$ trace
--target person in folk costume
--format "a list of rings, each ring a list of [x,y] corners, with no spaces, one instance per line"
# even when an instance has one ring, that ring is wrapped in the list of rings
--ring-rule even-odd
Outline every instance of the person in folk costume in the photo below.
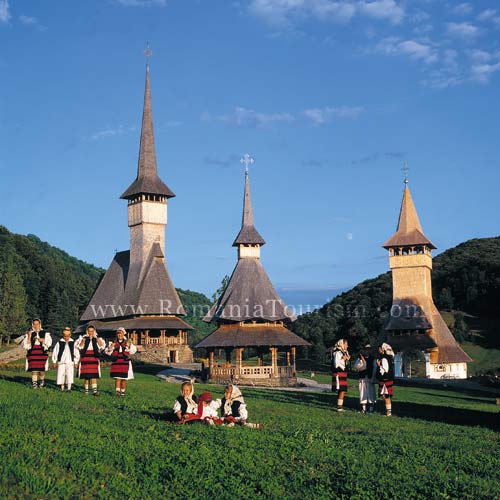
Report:
[[[63,337],[55,345],[52,355],[52,360],[55,369],[57,366],[57,379],[56,383],[61,387],[61,391],[64,391],[65,382],[67,386],[67,391],[71,391],[74,380],[74,368],[78,366],[80,356],[79,350],[75,348],[75,343],[71,336],[71,329],[67,326],[63,331]]]
[[[210,392],[204,392],[198,399],[198,403],[197,416],[199,420],[210,425],[224,425],[224,419],[220,418],[218,414],[218,410],[221,405],[221,401],[219,400],[214,401]]]
[[[374,382],[376,362],[371,351],[371,345],[367,344],[360,352],[353,368],[358,371],[359,381],[359,395],[361,411],[362,414],[366,414],[368,404],[370,413],[374,412],[374,405],[376,401]]]
[[[377,361],[377,378],[379,382],[379,395],[384,399],[386,411],[386,416],[392,416],[392,399],[393,393],[394,371],[394,353],[391,346],[384,342],[379,348],[380,357]]]
[[[80,350],[79,378],[84,380],[84,384],[85,394],[89,394],[89,382],[90,382],[92,389],[93,396],[99,396],[99,393],[97,389],[97,379],[101,376],[99,355],[106,347],[104,340],[98,337],[95,327],[92,325],[87,326],[85,335],[79,338],[75,347]]]
[[[41,321],[38,318],[33,320],[31,328],[26,334],[23,341],[23,347],[27,350],[26,363],[26,371],[32,371],[32,387],[35,389],[41,388],[45,386],[45,372],[49,367],[48,356],[49,358],[48,350],[52,344],[52,339],[50,333],[42,329]]]
[[[176,398],[173,409],[175,415],[177,419],[178,423],[184,423],[187,421],[197,418],[198,404],[196,396],[194,396],[194,386],[192,382],[184,382],[181,386],[181,395]]]
[[[332,376],[332,392],[337,391],[338,396],[337,399],[337,412],[344,412],[345,410],[343,407],[344,397],[348,389],[347,376],[347,363],[350,358],[348,351],[348,341],[345,339],[341,339],[335,344],[332,356],[331,366]]]
[[[222,416],[224,423],[228,426],[240,425],[255,428],[260,428],[261,424],[247,422],[248,416],[247,408],[242,394],[239,388],[234,385],[230,384],[225,387],[224,396],[220,402],[220,405],[222,409]]]
[[[110,376],[115,379],[115,395],[118,396],[124,397],[125,395],[127,380],[130,380],[134,378],[132,364],[130,360],[130,356],[136,353],[137,349],[134,344],[127,340],[125,328],[121,327],[116,332],[116,340],[113,342],[109,342],[105,352],[111,356],[112,362],[110,370]]]

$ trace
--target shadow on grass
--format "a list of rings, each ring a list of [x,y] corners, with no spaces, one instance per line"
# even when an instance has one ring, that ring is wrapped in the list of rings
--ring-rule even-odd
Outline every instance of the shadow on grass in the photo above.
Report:
[[[397,395],[392,405],[393,414],[397,416],[413,418],[426,421],[447,423],[453,425],[478,426],[500,431],[500,412],[494,413],[470,409],[454,408],[446,406],[435,406],[421,403],[397,402]],[[296,404],[311,407],[329,408],[334,409],[337,401],[335,393],[300,393],[275,391],[253,390],[248,394],[258,396],[271,402]],[[359,411],[359,398],[347,397],[344,400],[344,408]],[[380,399],[376,405],[377,413],[384,412],[384,404]]]

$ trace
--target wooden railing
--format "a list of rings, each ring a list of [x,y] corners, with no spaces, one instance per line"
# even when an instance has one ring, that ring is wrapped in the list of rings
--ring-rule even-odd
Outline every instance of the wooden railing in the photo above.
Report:
[[[274,376],[275,372],[273,366],[243,366],[239,369],[234,366],[219,366],[217,365],[212,367],[211,372],[211,377],[226,378],[270,378]],[[289,377],[293,376],[294,370],[294,366],[278,366],[277,376],[282,377]]]

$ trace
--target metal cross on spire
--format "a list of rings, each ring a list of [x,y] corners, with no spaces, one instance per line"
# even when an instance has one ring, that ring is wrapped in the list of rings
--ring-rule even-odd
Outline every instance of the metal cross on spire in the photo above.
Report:
[[[149,42],[147,42],[147,46],[144,52],[144,54],[146,57],[146,67],[149,72],[149,65],[150,59],[152,55],[152,52],[149,45]]]
[[[404,174],[404,182],[406,186],[408,183],[408,173],[410,169],[408,166],[407,162],[404,162],[404,165],[402,169],[401,169]]]
[[[253,164],[255,160],[247,153],[240,159],[240,163],[243,164],[245,164],[245,172],[248,173],[248,165]]]

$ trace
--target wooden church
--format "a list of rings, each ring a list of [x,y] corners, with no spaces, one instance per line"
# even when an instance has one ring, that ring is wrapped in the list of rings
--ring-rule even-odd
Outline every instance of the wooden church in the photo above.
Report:
[[[158,363],[189,363],[193,361],[192,351],[188,344],[188,331],[194,329],[182,319],[185,311],[167,270],[165,256],[165,230],[167,222],[167,202],[174,194],[158,176],[153,127],[150,84],[149,53],[148,57],[137,177],[120,197],[128,201],[128,225],[130,229],[130,250],[118,252],[98,286],[81,318],[77,331],[84,331],[87,324],[93,324],[101,336],[108,337],[113,336],[117,328],[124,327],[142,355],[146,360]]]
[[[208,353],[208,377],[210,381],[218,383],[233,383],[243,385],[276,386],[293,386],[297,384],[296,371],[296,348],[310,344],[290,331],[286,328],[296,319],[277,294],[260,260],[260,251],[265,241],[255,228],[250,193],[248,167],[245,174],[242,226],[233,244],[238,250],[238,261],[225,290],[203,319],[207,322],[215,322],[218,328],[198,344],[195,348],[205,348]],[[223,359],[219,362],[215,357],[215,353],[223,353]],[[247,166],[250,158],[246,156]]]
[[[392,345],[396,353],[395,362],[396,376],[403,377],[407,375],[406,354],[416,350],[424,352],[426,363],[426,377],[432,379],[450,378],[459,379],[467,378],[467,363],[472,361],[456,341],[435,305],[433,301],[431,276],[432,266],[432,250],[436,248],[424,234],[412,198],[406,179],[397,230],[382,246],[389,251],[389,262],[392,273],[393,293],[393,301],[389,319],[385,328],[385,340]]]

